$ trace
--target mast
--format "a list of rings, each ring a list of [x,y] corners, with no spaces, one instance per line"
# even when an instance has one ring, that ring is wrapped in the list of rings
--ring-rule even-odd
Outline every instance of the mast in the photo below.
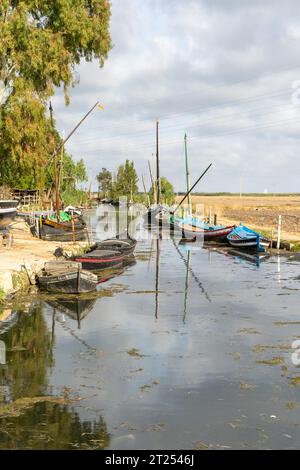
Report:
[[[189,194],[190,188],[190,179],[189,164],[188,160],[187,143],[187,134],[185,133],[184,140],[185,152],[185,156],[186,176],[186,190],[188,194],[188,215],[192,215],[192,203],[190,193]]]
[[[143,173],[142,175],[142,179],[144,191],[147,201],[148,209],[150,206],[150,201],[149,194],[147,192],[145,181]]]
[[[59,191],[59,181],[57,167],[57,153],[55,153],[54,156],[54,174],[55,194],[55,202],[56,210],[57,222],[60,222],[60,210]],[[50,102],[49,109],[50,113],[50,117],[52,130],[54,130],[53,117],[53,110],[51,100]]]
[[[150,161],[148,159],[148,164],[150,176],[153,192],[153,196],[154,204],[157,204],[157,198],[156,189],[156,185],[153,176],[151,165]],[[152,155],[153,157],[153,154]]]
[[[160,204],[161,187],[160,176],[160,171],[159,152],[159,121],[157,118],[156,125],[156,171],[157,191],[157,204]]]

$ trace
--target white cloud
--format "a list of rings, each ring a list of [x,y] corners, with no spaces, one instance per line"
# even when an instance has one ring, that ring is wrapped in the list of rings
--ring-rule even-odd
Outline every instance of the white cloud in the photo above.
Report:
[[[177,190],[184,190],[183,134],[187,130],[189,137],[189,149],[193,180],[213,159],[214,169],[197,189],[208,191],[237,191],[241,174],[245,175],[247,191],[263,191],[265,187],[279,191],[298,191],[299,158],[297,159],[300,130],[300,108],[291,104],[292,83],[300,78],[299,55],[299,24],[295,19],[300,11],[300,6],[296,0],[243,2],[211,0],[193,1],[195,0],[113,0],[111,29],[114,46],[102,70],[97,63],[82,63],[79,68],[80,84],[71,91],[71,105],[66,110],[60,90],[53,102],[59,128],[69,130],[98,98],[104,102],[106,110],[102,113],[96,111],[74,136],[67,146],[76,158],[85,157],[91,178],[105,165],[113,170],[126,158],[134,159],[139,173],[147,173],[147,160],[155,150],[155,118],[161,117],[161,157],[162,173],[174,183]]]

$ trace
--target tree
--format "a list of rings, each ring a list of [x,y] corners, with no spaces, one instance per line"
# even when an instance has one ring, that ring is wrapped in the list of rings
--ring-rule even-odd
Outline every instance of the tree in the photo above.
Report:
[[[132,200],[138,191],[138,177],[134,165],[133,161],[126,160],[125,165],[120,165],[118,169],[117,178],[116,182],[113,186],[113,192],[114,198],[117,198],[126,196],[128,200]]]
[[[166,204],[171,205],[174,203],[175,199],[174,188],[172,184],[168,181],[166,177],[162,177],[160,178],[161,188],[161,192],[160,196],[161,198],[161,202]],[[153,188],[152,186],[149,192],[150,199],[153,204],[154,200]]]
[[[57,136],[54,135],[50,120],[46,117],[45,106],[33,93],[24,90],[24,92],[14,93],[9,97],[5,106],[0,107],[0,159],[1,163],[0,172],[0,184],[7,184],[13,187],[22,189],[31,188],[38,188],[43,186],[45,181],[45,164],[46,160],[54,149]]]
[[[0,9],[0,28],[1,32],[0,53],[0,81],[2,85],[4,101],[12,93],[21,88],[33,91],[41,98],[48,98],[54,94],[54,87],[64,86],[67,100],[67,88],[75,83],[74,67],[83,58],[88,61],[97,58],[102,66],[111,47],[111,40],[109,32],[110,8],[109,0],[1,0]]]
[[[99,197],[105,197],[107,198],[112,189],[112,173],[108,170],[106,168],[102,168],[102,171],[97,175],[98,187]]]
[[[45,166],[58,141],[55,127],[47,113],[47,101],[54,93],[55,87],[63,86],[67,105],[69,101],[68,89],[75,84],[75,67],[83,57],[87,61],[97,58],[102,66],[111,47],[111,40],[109,32],[110,4],[108,0],[1,0],[0,5],[0,157],[1,164],[0,173],[0,183],[22,188],[38,188],[43,186],[47,177]]]

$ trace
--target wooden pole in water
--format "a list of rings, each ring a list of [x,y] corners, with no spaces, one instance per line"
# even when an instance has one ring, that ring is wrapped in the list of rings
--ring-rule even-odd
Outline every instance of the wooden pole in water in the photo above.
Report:
[[[209,208],[209,213],[208,222],[211,226],[212,222],[212,209],[210,205]]]
[[[282,218],[281,214],[280,216],[279,214],[278,220],[278,224],[277,241],[277,249],[280,249],[281,237]]]
[[[190,189],[190,180],[189,165],[188,161],[187,142],[187,135],[186,132],[184,138],[185,154],[185,158],[186,176],[186,190],[189,194]],[[188,193],[188,215],[192,215],[192,206],[191,197]]]
[[[160,204],[161,188],[160,175],[160,171],[159,152],[159,121],[157,118],[156,125],[156,170],[157,198],[157,204]]]

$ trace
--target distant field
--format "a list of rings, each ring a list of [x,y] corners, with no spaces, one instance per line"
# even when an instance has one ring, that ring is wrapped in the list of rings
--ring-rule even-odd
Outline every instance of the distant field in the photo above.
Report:
[[[284,239],[300,241],[300,194],[278,194],[274,195],[258,194],[248,194],[241,197],[237,194],[226,194],[218,195],[209,194],[193,195],[192,200],[194,212],[197,204],[203,204],[205,214],[208,215],[209,207],[218,215],[218,222],[229,224],[242,222],[254,229],[262,230],[269,233],[273,230],[275,235],[277,228],[278,216],[282,214],[282,233]],[[177,195],[176,201],[180,201],[182,197]]]

